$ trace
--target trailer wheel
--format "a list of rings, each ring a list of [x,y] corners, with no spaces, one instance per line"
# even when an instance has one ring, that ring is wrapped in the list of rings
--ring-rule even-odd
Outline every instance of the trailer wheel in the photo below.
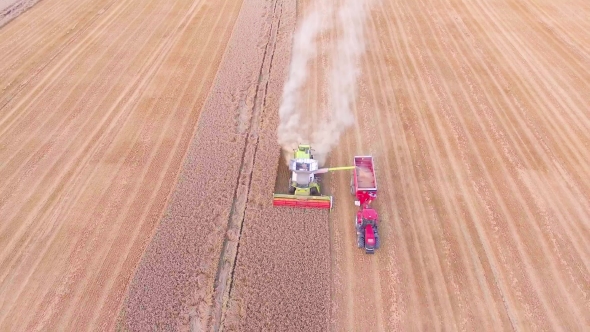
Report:
[[[290,195],[293,195],[295,193],[296,189],[294,186],[290,186],[288,191]]]

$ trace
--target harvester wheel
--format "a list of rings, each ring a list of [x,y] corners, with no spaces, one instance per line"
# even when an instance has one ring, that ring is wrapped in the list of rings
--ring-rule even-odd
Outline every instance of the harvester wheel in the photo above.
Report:
[[[318,190],[317,187],[312,187],[310,190],[311,197],[312,196],[318,196],[320,195]]]

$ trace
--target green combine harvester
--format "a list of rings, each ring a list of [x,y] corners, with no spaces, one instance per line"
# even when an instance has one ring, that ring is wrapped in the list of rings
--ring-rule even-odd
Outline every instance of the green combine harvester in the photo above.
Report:
[[[294,151],[294,158],[289,161],[289,168],[292,173],[289,183],[289,187],[288,194],[273,194],[273,205],[278,206],[332,209],[333,205],[333,200],[332,196],[321,195],[321,190],[315,174],[321,174],[329,171],[346,170],[352,170],[356,166],[351,166],[319,169],[318,162],[313,157],[312,150],[310,145],[300,145]]]

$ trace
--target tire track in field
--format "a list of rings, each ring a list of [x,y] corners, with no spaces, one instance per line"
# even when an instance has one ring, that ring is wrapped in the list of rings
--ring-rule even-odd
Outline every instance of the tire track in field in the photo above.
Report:
[[[16,77],[8,83],[16,85],[13,89],[6,91],[6,97],[0,98],[0,110],[8,107],[13,98],[24,89],[24,87],[37,77],[40,72],[44,71],[46,67],[66,49],[75,44],[74,41],[89,28],[91,27],[94,22],[100,18],[103,12],[99,11],[93,16],[88,24],[72,34],[72,37],[60,45],[62,45],[51,55],[43,55],[48,60],[38,65],[38,67],[30,74],[25,74],[28,78],[23,78],[19,81]],[[110,17],[113,12],[116,12],[116,9],[126,2],[120,2],[118,6],[115,6],[115,10],[111,11],[105,15]],[[114,3],[109,3],[103,9],[109,9]],[[0,118],[0,125],[5,122],[5,119]],[[7,88],[3,86],[3,95]],[[24,56],[25,57],[17,57],[20,59],[25,59],[28,57]],[[41,42],[47,40],[41,38]],[[12,91],[14,92],[11,94],[7,94]],[[8,113],[8,115],[12,115],[12,113]]]
[[[51,143],[56,133],[64,133],[70,124],[79,119],[79,109],[90,103],[93,97],[98,97],[103,96],[101,102],[105,100],[109,93],[116,87],[115,83],[111,87],[111,91],[107,90],[104,94],[96,93],[102,90],[90,90],[96,88],[91,85],[83,79],[76,84],[72,84],[73,87],[70,93],[64,97],[55,91],[52,95],[56,101],[55,105],[45,102],[45,106],[41,104],[29,104],[25,108],[33,110],[43,107],[47,110],[59,110],[70,102],[76,102],[71,108],[70,113],[62,114],[54,111],[50,117],[46,117],[44,122],[40,123],[29,121],[30,125],[21,125],[18,131],[20,135],[24,137],[25,143],[18,146],[14,144],[14,151],[18,151],[23,157],[14,156],[9,162],[4,165],[6,167],[10,166],[10,161],[15,161],[11,164],[20,165],[20,168],[5,170],[4,167],[0,168],[0,172],[5,172],[13,174],[13,177],[8,177],[7,181],[11,180],[27,168],[33,167],[38,160],[38,153],[47,153],[47,146],[52,147],[56,143]],[[101,77],[113,69],[111,65],[117,65],[116,58],[114,58],[106,65],[99,64],[104,68],[97,74]],[[21,160],[30,154],[30,148],[40,144],[37,137],[42,137],[42,147],[38,150],[24,162]],[[10,132],[3,133],[4,142],[11,140],[21,141],[23,139]],[[80,96],[75,94],[74,92],[78,86],[85,87],[84,93]],[[20,182],[20,178],[18,181],[8,185],[9,192],[13,192],[16,185]],[[58,123],[49,121],[54,118],[62,121]],[[70,71],[80,70],[79,66],[73,68],[71,67]],[[33,118],[43,118],[41,114],[37,114]],[[108,79],[104,84],[98,88],[109,85]],[[129,36],[124,42],[118,44],[129,43]],[[124,48],[119,47],[117,52],[122,52]],[[94,92],[94,96],[87,95],[90,91]],[[41,130],[45,127],[48,127],[49,132]],[[118,77],[116,82],[120,82],[123,77]],[[106,54],[106,50],[99,58],[103,58]],[[9,153],[11,149],[7,149],[2,152]],[[86,125],[90,119],[87,119],[83,125]],[[137,18],[141,17],[141,12],[139,12]],[[73,59],[69,64],[76,63]],[[27,120],[32,116],[25,116]],[[36,131],[30,133],[31,129]],[[117,45],[117,40],[113,43]],[[145,43],[141,47],[145,47]],[[27,149],[27,145],[31,146]]]
[[[13,257],[13,261],[18,258],[18,255],[14,256]],[[42,224],[40,225],[38,226],[40,226],[44,225]],[[12,249],[11,251],[13,253],[14,253]],[[4,253],[3,254],[4,254],[8,253],[6,252]],[[13,191],[14,187],[13,189],[10,191]],[[26,241],[25,244],[26,245],[27,245]],[[20,179],[19,181],[21,181]],[[5,255],[1,255],[3,256]]]
[[[551,148],[550,144],[552,143],[550,138],[548,139],[547,135],[541,135],[540,131],[537,127],[533,122],[535,118],[535,114],[528,113],[524,113],[524,107],[520,101],[516,99],[513,92],[509,91],[509,95],[513,102],[517,104],[518,108],[520,108],[527,122],[528,126],[532,127],[534,131],[536,141],[540,143],[544,150],[549,156],[553,156],[557,153],[564,152],[559,150],[562,150],[567,148],[559,149],[559,146]],[[576,174],[567,175],[562,172],[562,174],[568,183],[573,182],[567,178],[576,177]],[[560,164],[560,168],[563,168],[564,165],[560,163],[558,159],[553,158],[553,162]],[[579,197],[581,193],[573,187],[573,191],[577,191],[577,197]],[[534,108],[542,107],[544,105],[540,104]],[[525,101],[530,101],[534,99],[529,98]],[[549,130],[548,133],[554,132],[554,130]],[[576,202],[576,200],[572,198],[572,202]],[[545,125],[548,123],[544,121]],[[522,88],[524,90],[524,84]],[[494,69],[497,71],[497,68]]]
[[[85,121],[83,124],[82,129],[78,130],[74,135],[71,136],[77,137],[82,131],[84,127],[85,126],[92,125],[92,122],[89,122],[89,120],[85,120]],[[14,194],[15,192],[15,185],[19,184],[22,180],[23,179],[19,179],[18,182],[15,182],[14,185],[10,185],[9,183],[8,187],[10,188],[10,191],[5,191],[8,193]],[[41,169],[49,169],[51,172],[51,164],[47,164],[49,165],[38,167]],[[16,171],[12,170],[10,170],[10,173],[14,173],[18,174],[21,173],[22,168]],[[100,115],[98,111],[100,111],[101,108],[99,107],[94,110],[97,110],[92,113],[99,115]],[[86,146],[90,142],[93,140],[87,140],[85,144],[82,144]],[[36,165],[34,164],[31,165],[26,167],[29,168],[33,167]],[[58,127],[58,131],[62,131],[64,130]],[[26,226],[26,224],[21,226],[21,229]],[[46,135],[49,136],[53,136],[53,132],[51,135]],[[70,148],[67,148],[63,150],[67,150],[66,151]],[[106,99],[102,99],[101,102],[105,100]],[[94,135],[91,135],[91,137],[94,137]],[[47,162],[50,162],[50,160],[47,160]],[[35,133],[34,135],[31,136],[35,136]],[[74,140],[72,143],[75,142]],[[54,166],[53,166],[54,168],[56,167]],[[22,183],[21,186],[22,188]]]
[[[290,2],[282,2],[283,10],[275,55],[269,81],[268,92],[264,105],[270,112],[262,124],[259,143],[252,176],[251,188],[244,222],[229,308],[224,324],[224,329],[242,331],[266,329],[279,330],[324,331],[328,329],[330,306],[330,276],[328,215],[326,211],[314,211],[272,206],[270,199],[276,176],[281,167],[276,171],[268,169],[268,162],[284,163],[276,139],[276,131],[279,121],[278,110],[281,99],[281,91],[288,72],[292,31],[295,24],[294,10],[297,4]],[[265,269],[260,269],[260,262],[265,262]],[[309,84],[313,84],[315,78],[309,77]]]
[[[200,66],[194,66],[190,75],[190,79],[183,89],[182,99],[189,99],[188,107],[181,107],[182,100],[178,101],[173,109],[200,109],[204,101],[205,87],[205,83],[211,84],[212,80],[198,82],[201,77],[211,77],[218,67],[209,63],[203,73],[197,70]],[[233,7],[229,11],[225,5],[218,9],[219,13],[213,26],[217,27],[223,17],[226,21],[223,30],[225,35],[222,40],[228,40],[232,30],[230,28],[234,22],[231,18],[235,18],[240,7],[241,2],[233,2]],[[194,134],[194,128],[200,113],[194,114],[187,114],[184,119],[182,128],[185,128],[187,125],[193,128],[192,131]],[[201,23],[199,27],[194,29],[195,33],[188,39],[193,40],[192,44],[187,44],[187,51],[193,48],[188,46],[194,47],[199,44],[199,35],[201,35]],[[223,53],[225,44],[218,43],[215,53],[214,59],[219,59]],[[185,97],[191,95],[187,92],[191,83],[200,84],[195,96]],[[199,64],[205,59],[205,50],[210,49],[209,47],[205,47],[201,49],[198,64]],[[213,41],[214,30],[211,30],[204,45],[208,46]],[[178,137],[175,142],[173,151],[177,151],[182,137]],[[169,136],[172,136],[176,130],[173,126],[167,126],[167,130],[170,131]],[[188,140],[195,135],[185,135],[184,140],[181,142],[186,146]],[[149,201],[151,203],[155,201],[155,196],[158,192],[154,191]],[[164,185],[163,181],[166,173],[161,174],[160,186]],[[171,158],[166,159],[168,164],[164,169],[169,169],[171,162]],[[136,230],[133,239],[135,240],[140,233],[139,230]],[[160,217],[161,209],[158,209],[154,212],[158,214],[155,217]],[[143,204],[144,200],[136,199],[138,205]],[[140,220],[145,220],[147,216],[143,215]],[[149,181],[150,177],[144,177],[145,181]],[[171,189],[167,188],[164,192],[168,193]],[[146,209],[144,214],[150,213]],[[192,115],[192,119],[189,120],[189,115]],[[179,161],[184,159],[174,158]],[[120,241],[126,241],[123,237]],[[199,104],[197,99],[201,99]],[[209,17],[209,15],[204,16]]]
[[[454,123],[466,133],[467,137],[470,142],[470,146],[476,147],[474,139],[468,128],[465,121],[461,116],[457,119],[452,121],[459,121]],[[445,91],[441,89],[432,83],[436,84],[436,81],[433,81],[430,75],[428,79],[431,86],[434,90],[434,93],[440,96],[445,96]],[[508,257],[514,257],[514,255],[520,255],[518,259],[522,259],[523,250],[520,244],[520,239],[517,237],[513,243],[517,246],[516,253],[511,253],[513,255]],[[484,174],[487,179],[487,183],[489,184],[493,183],[491,179],[491,175],[488,169],[487,171],[484,165],[481,169],[484,171]],[[509,213],[505,204],[501,204],[504,205],[501,209],[504,215],[508,215]],[[509,226],[509,231],[513,236],[518,236],[515,232],[514,228]],[[420,58],[420,63],[426,60],[421,53],[418,53],[418,57]],[[529,285],[530,282],[534,282],[534,280],[528,282],[525,278],[525,284],[531,289]],[[481,160],[477,151],[474,151],[476,157]],[[435,71],[434,77],[439,76]],[[498,192],[497,187],[493,192]],[[482,161],[480,161],[480,164],[483,165]],[[457,109],[457,106],[453,107]],[[506,173],[505,169],[503,172]],[[457,103],[452,103],[455,104]],[[452,119],[454,118],[449,118]],[[534,290],[534,286],[533,287]]]
[[[405,296],[382,303],[385,309],[402,302],[405,316],[419,319],[388,319],[386,328],[403,330],[410,326],[429,329],[446,328],[464,330],[479,326],[513,329],[566,326],[574,330],[588,323],[575,318],[588,316],[588,301],[584,290],[589,285],[585,263],[588,253],[582,234],[587,233],[588,202],[586,174],[582,154],[588,119],[580,112],[585,101],[575,83],[588,74],[574,59],[580,53],[571,48],[575,42],[553,49],[540,43],[553,37],[540,28],[536,15],[520,13],[525,3],[514,4],[515,8],[483,2],[465,3],[424,1],[384,2],[381,11],[387,32],[368,36],[381,42],[367,58],[369,87],[358,97],[361,104],[365,94],[372,95],[366,108],[372,108],[380,122],[377,129],[369,133],[364,119],[356,114],[362,136],[356,147],[352,129],[331,159],[341,162],[371,141],[371,135],[381,135],[383,144],[373,153],[389,155],[384,160],[377,156],[376,161],[393,173],[381,177],[380,203],[389,200],[389,187],[402,191],[390,199],[412,202],[400,205],[394,201],[376,205],[382,215],[395,215],[390,241],[398,241],[402,277]],[[359,307],[354,316],[359,329],[378,329],[374,312]],[[369,275],[380,272],[355,267],[353,280],[370,280]],[[439,264],[427,285],[419,276],[432,269],[431,263],[422,265],[418,260]],[[355,305],[364,301],[368,288],[353,291]],[[344,321],[346,299],[341,298],[334,312]],[[346,182],[341,180],[332,191],[344,198]],[[420,303],[432,302],[430,314],[409,314],[426,309]],[[548,63],[571,61],[561,69]],[[385,273],[387,284],[400,285]],[[379,29],[380,19],[372,21],[374,31]],[[572,40],[581,40],[573,30],[569,30]],[[428,287],[433,287],[423,293],[412,289]],[[546,172],[526,173],[522,171],[540,169]],[[382,253],[389,249],[384,239]],[[557,26],[558,19],[546,19]],[[414,186],[407,186],[408,179],[413,179]],[[382,289],[384,295],[392,290]]]
[[[37,92],[43,91],[45,85],[53,86],[55,94],[50,100],[55,101],[59,100],[60,94],[56,92],[63,91],[67,86],[67,80],[57,81],[62,74],[65,75],[66,70],[80,70],[80,63],[75,63],[78,65],[72,69],[75,60],[85,48],[78,46],[74,46],[71,51],[66,55],[64,59],[55,66],[49,69],[49,73],[47,73],[35,87]],[[34,120],[40,118],[40,114],[37,114],[31,117],[31,113],[40,106],[34,103],[39,101],[39,97],[32,98],[32,93],[25,97],[28,103],[13,105],[14,109],[12,113],[16,113],[20,109],[24,107],[27,111],[20,112],[14,120],[2,131],[0,135],[7,137],[12,137],[10,128],[18,128],[20,124],[16,121],[22,118]],[[47,107],[58,107],[59,105],[55,105],[48,103]],[[52,75],[53,79],[48,82],[45,80]],[[61,69],[56,73],[55,71],[57,67]],[[62,85],[56,86],[59,81]],[[108,23],[112,23],[111,19]],[[26,125],[23,129],[27,129]],[[74,53],[77,56],[73,56]],[[27,71],[24,68],[23,71]]]
[[[58,50],[63,43],[67,43],[68,37],[74,38],[76,34],[69,35],[74,29],[68,27],[74,16],[79,19],[73,24],[74,28],[87,17],[80,15],[85,11],[92,13],[98,13],[102,9],[109,8],[112,3],[105,5],[105,1],[99,2],[81,1],[77,2],[62,3],[62,6],[53,6],[43,1],[34,9],[25,14],[22,24],[14,24],[0,28],[0,38],[7,41],[0,46],[0,77],[8,82],[4,88],[14,85],[13,80],[6,79],[6,75],[13,74],[18,77],[17,69],[25,65],[30,66],[41,63],[47,59],[46,53],[52,48]]]
[[[148,60],[146,67],[144,68],[148,68],[148,66],[150,63]],[[65,169],[68,169],[72,167],[70,167],[65,167]],[[43,225],[43,223],[40,223],[40,225]],[[154,53],[155,55],[158,53]],[[31,270],[31,271],[32,272],[34,269]],[[83,164],[85,163],[80,163]],[[40,256],[39,259],[41,258]],[[163,20],[162,21],[163,23]],[[152,69],[153,71],[153,68]]]
[[[151,178],[151,176],[146,179],[146,175],[148,171],[157,172],[156,168],[161,165],[154,165],[151,163],[143,163],[151,166],[143,168],[142,175],[137,177],[144,183],[138,183],[137,187],[130,189],[134,192],[127,194],[121,194],[125,196],[132,198],[132,203],[113,210],[119,215],[105,218],[108,220],[114,220],[112,228],[111,226],[110,234],[108,238],[112,240],[111,244],[107,244],[111,241],[105,241],[102,246],[105,247],[110,247],[109,254],[115,248],[128,245],[124,242],[128,240],[128,234],[139,229],[137,226],[131,228],[131,224],[123,222],[126,220],[135,219],[134,214],[138,213],[148,213],[148,210],[143,210],[142,206],[152,206],[153,202],[141,197],[150,193],[143,193],[139,191],[147,185]],[[96,306],[100,308],[99,304],[93,301],[94,296],[93,293],[99,291],[103,286],[99,284],[100,280],[106,279],[105,276],[114,275],[118,275],[117,268],[113,271],[108,270],[117,265],[117,262],[106,262],[103,260],[108,259],[111,261],[120,259],[114,252],[110,255],[106,254],[103,258],[98,257],[94,257],[94,264],[100,264],[93,267],[86,264],[89,270],[98,271],[96,277],[84,279],[89,283],[94,282],[94,287],[88,287],[87,285],[81,284],[74,290],[77,294],[74,302],[78,303],[82,303],[88,306]],[[165,84],[168,89],[162,90],[161,95],[157,100],[160,101],[155,103],[149,108],[156,109],[166,110],[168,102],[165,96],[170,95],[174,95],[174,91],[168,91],[178,87],[178,79],[183,80],[182,76],[174,78],[173,84],[169,82]],[[174,113],[170,114],[166,119],[161,119],[168,121],[159,135],[164,135],[166,130],[174,119],[183,117],[181,112],[184,108],[173,107]],[[143,148],[143,150],[152,151],[152,155],[146,159],[152,161],[156,156],[154,153],[163,149],[159,146],[152,148]],[[219,13],[213,26],[216,26],[219,21],[225,8],[218,9]],[[191,21],[198,12],[194,9],[187,12],[192,16]],[[154,141],[161,145],[165,137],[161,137]],[[198,39],[191,36],[190,38],[186,37],[185,38],[195,43]],[[102,238],[105,236],[95,235],[90,238]],[[152,117],[149,122],[160,122]],[[84,321],[84,319],[78,316],[75,321],[81,320]],[[61,319],[65,321],[69,320],[67,316]],[[181,31],[178,35],[183,36],[185,32]],[[110,279],[109,284],[114,283],[114,279]],[[106,289],[111,289],[111,285],[106,285]],[[160,70],[153,75],[158,77]],[[172,137],[175,136],[171,133],[166,136]],[[124,228],[123,230],[113,227],[115,226]],[[166,67],[164,62],[160,68]],[[209,67],[204,74],[211,74],[208,72]],[[218,53],[220,44],[217,45],[217,51]],[[87,315],[90,311],[83,310]],[[187,112],[184,117],[191,115]],[[208,39],[211,40],[211,34],[209,34]],[[115,238],[115,234],[121,234]],[[157,193],[153,190],[152,195]],[[104,293],[101,295],[105,296],[108,294]],[[207,16],[205,13],[198,13]],[[115,184],[121,181],[114,181]],[[161,173],[163,177],[166,173]],[[201,20],[199,24],[204,23]],[[95,315],[99,312],[96,310]],[[208,46],[207,42],[204,46]],[[168,188],[165,192],[169,192]],[[169,161],[169,158],[164,159]],[[87,262],[87,259],[82,260]],[[185,73],[178,73],[181,75]],[[142,218],[139,220],[146,220]],[[83,291],[85,293],[79,293]]]
[[[257,154],[262,121],[265,116],[265,107],[264,103],[267,96],[270,72],[272,68],[277,41],[277,35],[281,25],[282,7],[282,2],[276,0],[270,5],[268,30],[257,81],[255,86],[256,92],[253,98],[252,107],[249,122],[245,130],[247,137],[242,152],[240,166],[227,226],[227,232],[236,232],[236,240],[230,240],[229,236],[224,239],[223,246],[219,260],[217,273],[214,284],[215,292],[213,296],[214,302],[210,324],[216,332],[224,329],[224,322],[230,297],[231,299],[235,269],[240,247],[240,240],[242,233],[246,210],[251,189],[254,163]]]
[[[61,194],[47,196],[57,200],[46,202],[39,217],[52,222],[48,224],[35,220],[37,231],[28,235],[48,237],[50,241],[30,245],[44,247],[42,256],[35,247],[27,248],[24,253],[30,262],[19,267],[23,273],[46,271],[63,265],[65,254],[57,255],[53,267],[47,264],[47,253],[56,252],[58,242],[77,243],[78,252],[70,255],[71,266],[69,276],[62,275],[61,293],[58,285],[51,290],[57,299],[44,292],[52,284],[49,279],[42,285],[35,282],[38,278],[19,279],[19,283],[27,284],[27,296],[20,295],[18,301],[31,303],[27,317],[30,329],[40,324],[33,319],[48,319],[44,322],[51,326],[72,327],[102,326],[112,324],[113,318],[131,271],[138,259],[147,236],[149,236],[167,198],[167,193],[174,181],[176,170],[186,149],[187,142],[193,132],[204,96],[208,91],[204,85],[211,83],[216,65],[220,60],[223,42],[201,44],[199,65],[193,60],[189,70],[196,74],[198,67],[201,74],[209,72],[208,76],[199,78],[191,88],[190,96],[186,94],[188,85],[179,85],[188,81],[180,75],[167,86],[161,78],[168,78],[169,69],[161,68],[164,61],[180,61],[178,52],[182,50],[189,51],[189,43],[181,42],[181,36],[194,44],[200,39],[212,41],[212,35],[220,32],[216,25],[207,26],[208,34],[193,38],[179,30],[168,39],[174,44],[145,43],[133,51],[127,50],[119,58],[120,64],[131,63],[126,71],[133,70],[133,77],[113,70],[112,75],[118,75],[119,81],[110,90],[106,90],[104,99],[95,90],[90,102],[83,103],[84,108],[90,110],[102,110],[107,117],[97,129],[83,133],[93,138],[92,145],[81,146],[86,152],[85,157],[76,164],[76,170],[71,163],[66,168],[73,169],[67,173],[71,181],[55,187]],[[118,143],[124,136],[122,131],[139,131],[143,126],[143,133],[132,140],[137,148],[133,154],[127,156],[130,163],[117,178],[121,180],[119,188],[113,187],[110,195],[106,192],[109,181],[115,179],[105,166],[100,166],[105,159],[115,157],[117,147],[125,146]],[[165,26],[158,27],[157,22],[166,22],[169,28],[183,24],[181,20],[168,20],[161,10],[155,9],[160,15],[145,16],[142,22],[135,22],[127,17],[118,22],[140,27],[146,24],[151,28],[138,35],[150,38],[160,28],[159,35],[165,32]],[[133,206],[120,205],[119,210],[113,205],[103,212],[103,221],[98,225],[98,219],[93,220],[80,209],[86,203],[95,208],[94,216],[100,218],[98,203],[102,193],[109,195],[105,198],[116,204],[123,204],[117,197],[122,197],[121,187],[130,194],[125,198],[130,203],[136,201]],[[229,38],[228,29],[237,15],[238,2],[234,2],[231,16],[220,7],[212,7],[225,24],[224,35]],[[145,122],[135,115],[129,114],[129,110],[139,111],[150,105],[146,101],[152,104],[151,108],[159,113],[161,121],[154,119]],[[176,113],[167,113],[165,109],[179,103],[173,95],[184,94],[183,102],[186,106],[175,108]],[[90,267],[99,272],[97,276],[88,275],[89,279],[72,283],[74,277],[86,274]],[[166,6],[180,17],[190,15],[180,7]],[[66,109],[68,104],[77,103],[80,99],[64,99],[60,101]],[[25,314],[15,302],[11,301],[14,306],[8,312]],[[111,61],[103,61],[96,70],[104,73],[104,68],[111,65]],[[123,218],[141,218],[142,222],[138,223],[123,222]],[[11,315],[10,322],[5,320],[1,324],[12,324],[17,322],[17,315]],[[202,12],[192,18],[195,23],[202,24]],[[104,80],[97,80],[94,86],[105,90]],[[114,28],[104,25],[102,31],[95,30],[96,33],[103,34]],[[83,237],[63,238],[70,231]],[[126,37],[133,34],[136,41],[138,36],[129,30],[120,35]],[[80,62],[70,62],[72,69],[80,68]],[[141,16],[141,12],[133,11],[125,15]],[[76,265],[82,260],[86,261],[91,257],[90,264]],[[76,220],[77,227],[63,220]],[[20,319],[17,324],[27,325],[27,320]],[[117,106],[125,109],[128,114],[117,111]],[[161,188],[164,178],[168,180],[166,188]],[[123,232],[116,233],[115,228],[125,227]],[[200,30],[198,26],[191,24],[192,31]],[[161,97],[151,95],[161,89]],[[137,127],[130,121],[139,121],[142,125]],[[119,155],[116,159],[123,161],[126,155]],[[142,196],[149,199],[142,200],[141,206],[137,204]],[[126,78],[133,84],[124,86]],[[108,275],[111,279],[100,277],[101,273]],[[103,237],[104,243],[97,241],[97,237]],[[115,246],[119,248],[124,247],[125,251],[115,250]],[[91,174],[91,179],[79,177]],[[1,290],[8,285],[3,280]],[[96,253],[88,257],[88,250]],[[192,3],[193,6],[200,7],[200,3]],[[150,181],[141,174],[149,175]],[[90,47],[83,52],[92,52]],[[154,60],[160,63],[153,67]],[[200,64],[206,56],[206,63]],[[148,119],[146,111],[143,119]],[[180,144],[180,149],[172,149]],[[97,180],[107,180],[101,184]],[[197,89],[198,93],[194,94],[193,89]],[[159,202],[153,202],[155,196]],[[108,287],[108,293],[102,291]],[[84,224],[84,219],[91,222]],[[31,315],[31,308],[36,311]],[[80,298],[82,292],[87,294]],[[107,306],[103,307],[103,299]],[[122,29],[120,24],[116,29]],[[150,220],[145,220],[149,214]],[[74,308],[73,303],[79,304]],[[122,40],[115,43],[121,44]]]
[[[515,140],[510,146],[514,147],[518,155],[523,154],[524,155],[520,158],[528,169],[534,166],[528,165],[527,159],[532,159],[522,152],[519,146],[518,141]],[[555,242],[554,236],[554,232],[549,227],[543,226],[543,230],[544,230],[550,235],[550,239],[546,238],[548,242]],[[498,122],[507,128],[510,128],[510,125],[508,125],[504,122],[500,118]],[[568,290],[565,294],[565,297],[571,300],[568,295],[572,291]],[[509,131],[506,131],[507,136],[510,138],[512,136]],[[506,150],[513,154],[515,152],[510,152],[511,148],[504,148],[505,152]],[[494,122],[490,121],[491,127],[493,130],[494,126]],[[565,316],[568,314],[564,313],[558,315],[561,317]],[[557,280],[562,280],[562,278],[557,278],[553,277]],[[574,306],[574,313],[576,310],[577,306]],[[498,141],[502,142],[502,138],[499,138]],[[503,143],[504,146],[508,146],[509,144]],[[522,166],[516,165],[514,166],[518,168]],[[533,228],[537,228],[537,226],[533,224]],[[567,263],[563,267],[567,269]],[[554,267],[554,271],[560,271]],[[498,108],[503,109],[508,108],[506,107]],[[490,112],[484,112],[485,115]],[[489,115],[485,116],[489,119]],[[523,132],[523,130],[519,130],[519,132]],[[496,129],[491,131],[497,131]],[[566,261],[562,261],[563,264]],[[556,247],[553,251],[557,249]],[[478,83],[482,84],[481,82]],[[489,101],[490,100],[488,96]]]

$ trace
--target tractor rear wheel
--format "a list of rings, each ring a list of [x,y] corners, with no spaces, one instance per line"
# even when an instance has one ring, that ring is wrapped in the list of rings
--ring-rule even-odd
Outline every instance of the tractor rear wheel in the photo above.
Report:
[[[364,236],[360,235],[362,236],[358,236],[357,241],[358,248],[364,248],[365,246],[365,240]]]

